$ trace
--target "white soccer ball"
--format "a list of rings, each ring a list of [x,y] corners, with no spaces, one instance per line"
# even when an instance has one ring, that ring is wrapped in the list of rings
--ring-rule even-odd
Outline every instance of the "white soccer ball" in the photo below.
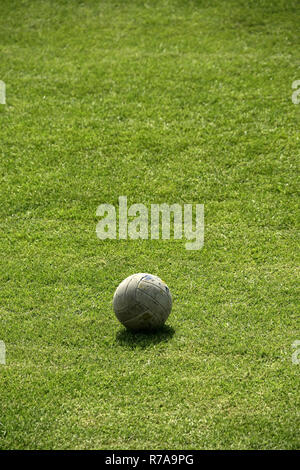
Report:
[[[168,287],[159,277],[145,273],[138,273],[130,276],[121,282],[115,292],[113,299],[113,306],[117,319],[127,328],[133,330],[152,330],[157,329],[165,323],[171,311],[172,305],[172,298]]]

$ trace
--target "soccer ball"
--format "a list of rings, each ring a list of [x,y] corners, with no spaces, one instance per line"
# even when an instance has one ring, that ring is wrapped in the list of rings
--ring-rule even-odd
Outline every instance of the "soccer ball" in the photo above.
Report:
[[[113,307],[117,318],[125,327],[131,330],[152,330],[157,329],[163,325],[167,319],[171,311],[172,305],[172,298],[168,287],[159,277],[145,273],[138,273],[130,276],[121,282],[115,292],[113,299]]]

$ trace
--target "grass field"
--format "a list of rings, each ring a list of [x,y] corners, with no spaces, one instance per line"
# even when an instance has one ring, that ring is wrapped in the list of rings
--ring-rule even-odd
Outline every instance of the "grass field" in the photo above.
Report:
[[[149,0],[31,1],[1,0],[0,33],[0,79],[6,83],[6,104],[0,105],[1,247],[0,278],[0,339],[6,343],[6,365],[0,365],[0,449],[300,449],[299,364],[292,363],[293,343],[300,338],[298,301],[299,229],[299,142],[300,105],[292,104],[292,83],[300,78],[300,4],[295,0]],[[99,240],[96,235],[96,209],[100,203],[118,204],[119,195],[126,195],[129,203],[199,203],[205,206],[205,243],[202,250],[186,251],[184,240]],[[130,334],[117,322],[111,306],[113,293],[122,279],[136,272],[149,272],[164,278],[173,293],[174,306],[165,328],[155,334]]]

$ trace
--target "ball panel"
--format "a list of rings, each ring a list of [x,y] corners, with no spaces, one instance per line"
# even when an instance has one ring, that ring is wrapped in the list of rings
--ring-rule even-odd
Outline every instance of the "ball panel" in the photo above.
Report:
[[[136,303],[135,296],[135,292],[137,285],[138,281],[140,280],[139,275],[135,274],[128,277],[122,281],[116,290],[114,295],[113,302],[114,310],[120,312],[124,311],[128,307]]]
[[[128,321],[135,317],[144,313],[147,309],[146,307],[138,303],[136,303],[126,307],[127,308],[121,311],[115,311],[115,313],[119,321],[124,324]]]
[[[133,330],[145,330],[154,329],[158,328],[161,324],[161,323],[160,319],[151,312],[147,310],[140,314],[139,314],[133,318],[130,319],[123,323],[126,328]]]
[[[155,300],[167,311],[171,310],[172,304],[172,299],[170,295],[169,290],[165,284],[165,288],[161,283],[159,285],[156,281],[152,282],[146,281],[143,279],[139,282],[137,292],[141,290],[152,297]]]
[[[145,290],[138,288],[137,291],[137,300],[140,304],[144,306],[150,311],[154,313],[155,313],[161,317],[165,317],[166,311],[163,306],[159,303],[159,301]],[[151,293],[153,293],[152,290]]]
[[[122,281],[116,290],[114,294],[113,301],[113,306],[115,311],[121,311],[127,308],[126,290],[127,288],[128,279],[124,279],[126,280]]]

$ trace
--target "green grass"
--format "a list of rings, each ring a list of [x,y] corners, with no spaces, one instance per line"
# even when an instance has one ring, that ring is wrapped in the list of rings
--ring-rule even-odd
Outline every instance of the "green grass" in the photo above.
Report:
[[[299,449],[299,382],[300,366],[292,363],[292,343],[300,337],[299,324],[297,268],[299,264],[298,181],[300,106],[292,104],[292,82],[300,77],[299,37],[300,9],[297,0],[182,0],[30,1],[2,0],[0,23],[0,77],[7,85],[7,105],[0,105],[0,175],[1,179],[0,226],[0,338],[7,346],[7,365],[0,365],[0,449]],[[119,195],[127,195],[129,203],[203,203],[205,207],[205,245],[201,251],[185,251],[184,240],[100,241],[95,235],[97,206],[102,203],[117,204]],[[165,328],[159,334],[130,334],[116,321],[111,305],[113,292],[122,279],[135,272],[150,272],[164,278],[173,293],[174,308]]]

